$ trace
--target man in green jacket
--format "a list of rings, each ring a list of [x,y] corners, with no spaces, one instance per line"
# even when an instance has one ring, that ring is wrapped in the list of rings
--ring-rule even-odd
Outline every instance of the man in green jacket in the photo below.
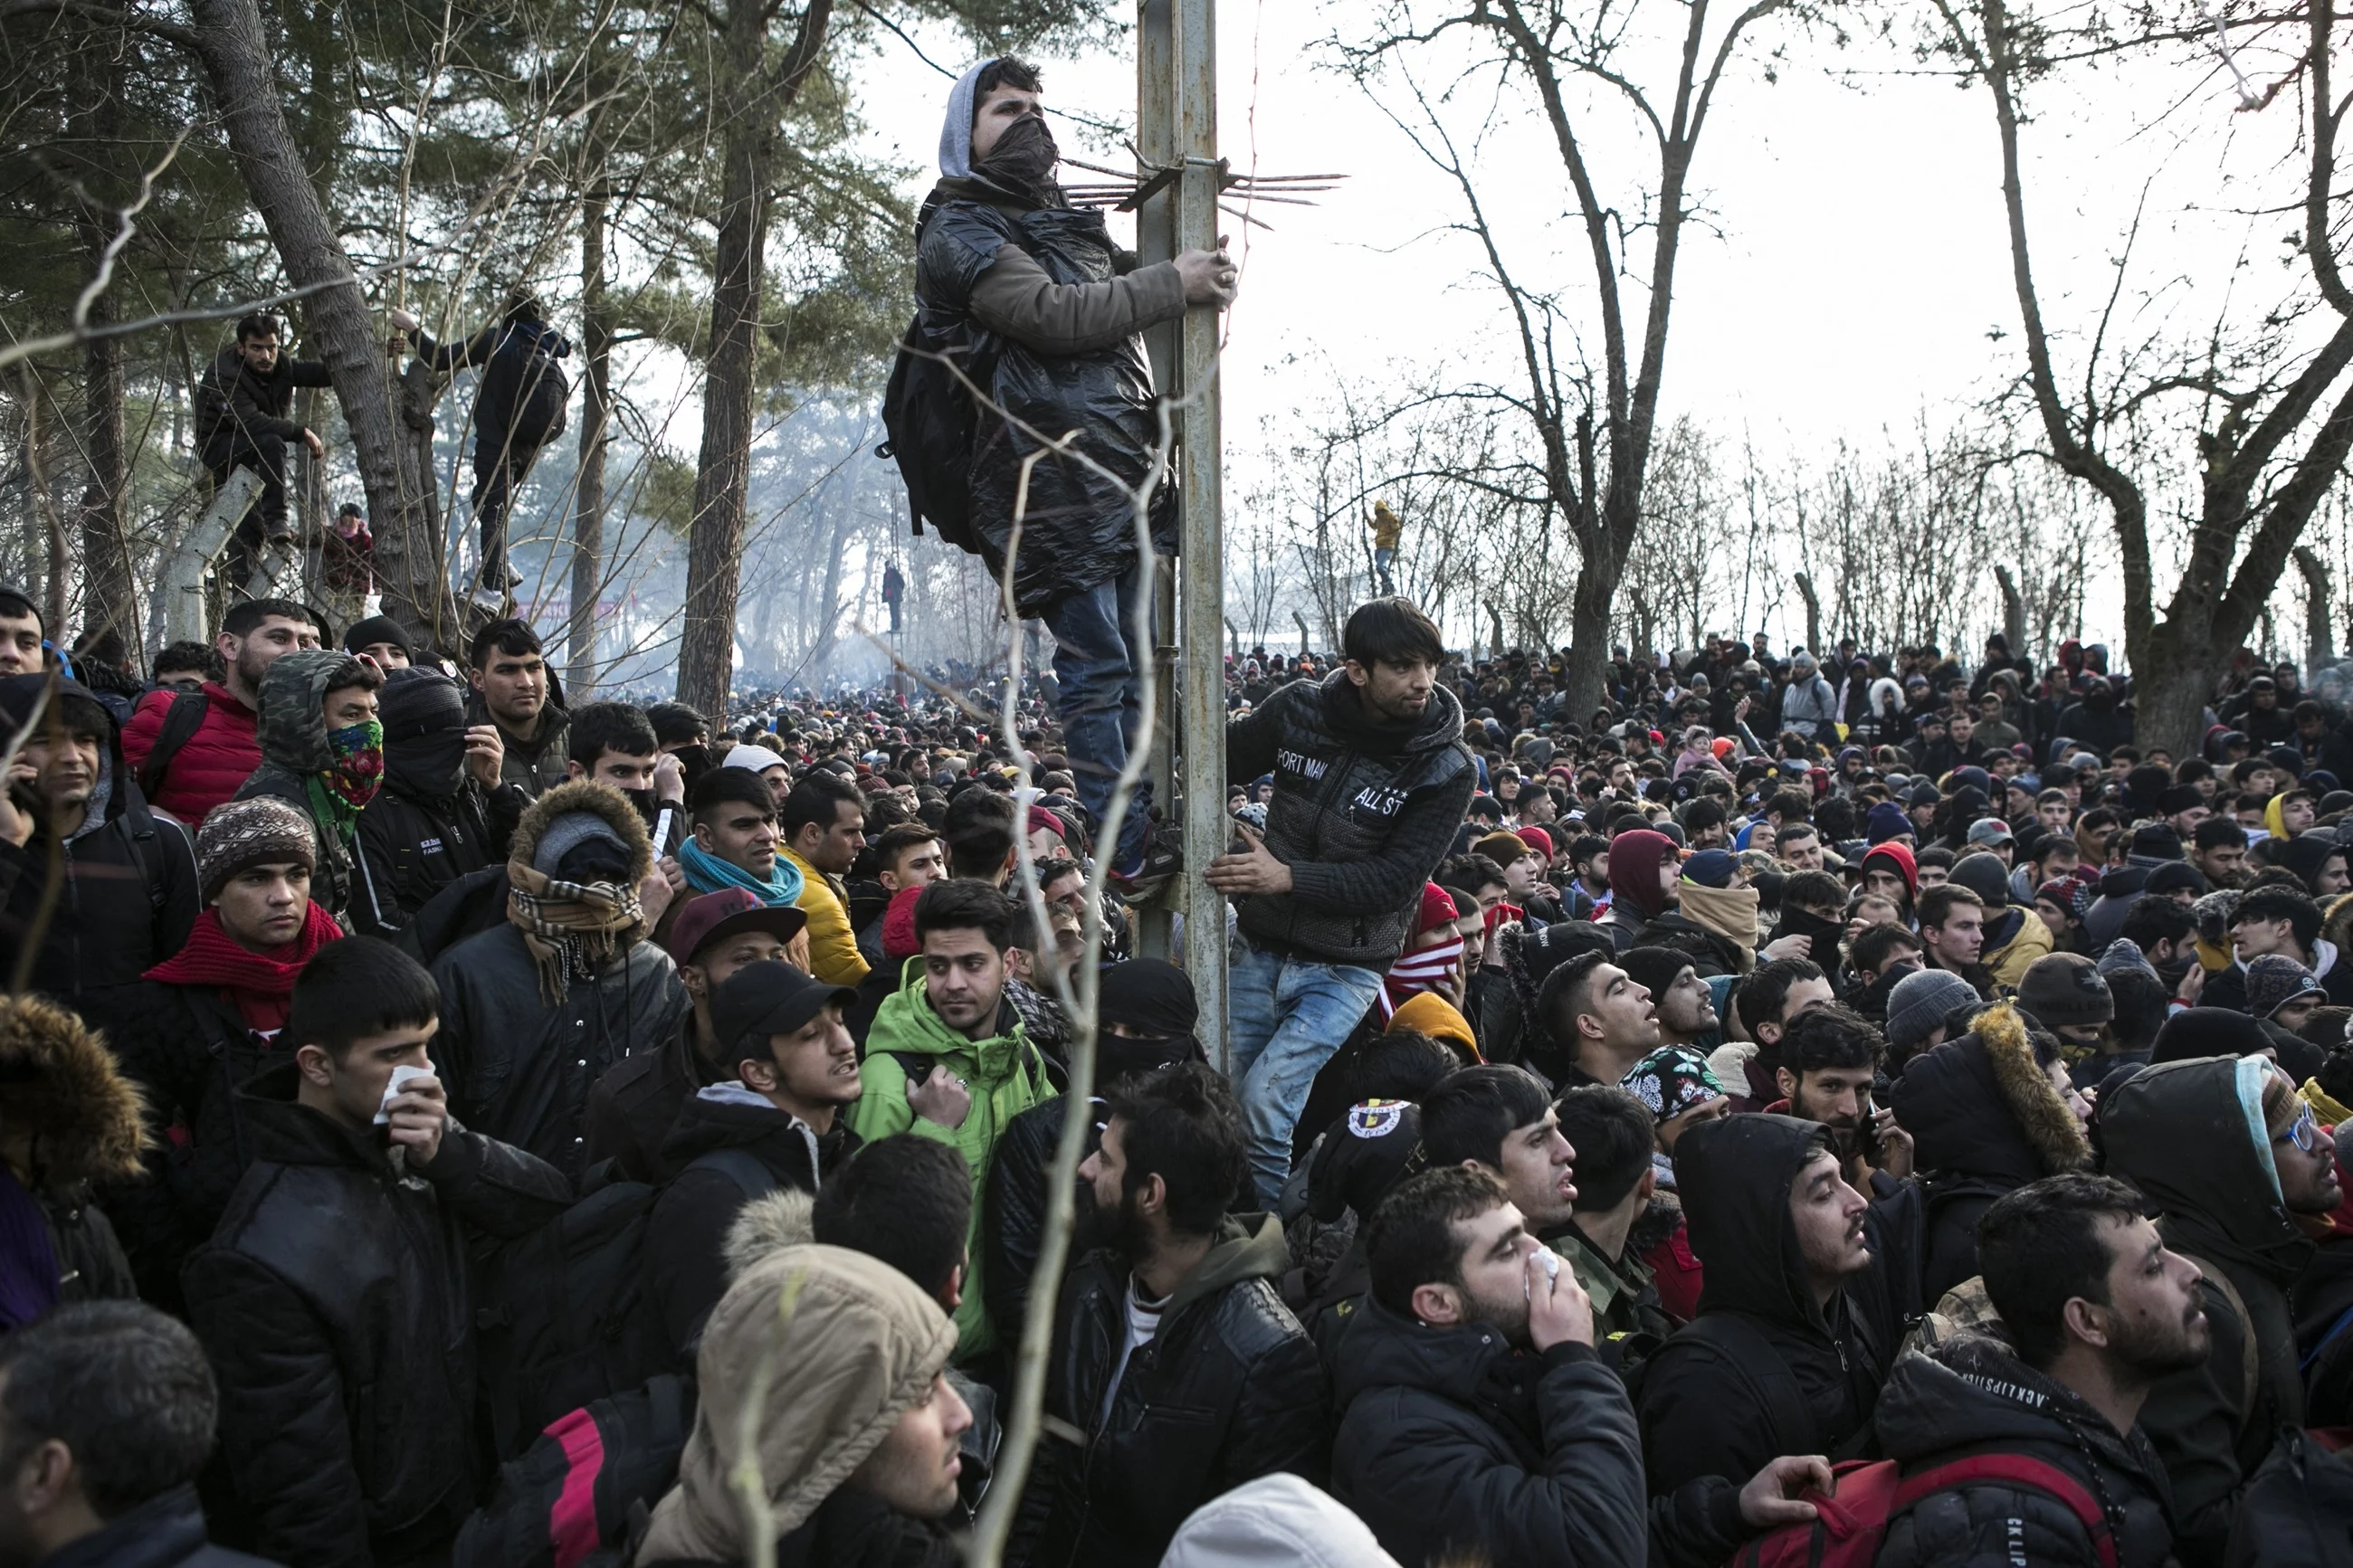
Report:
[[[981,1279],[983,1194],[995,1145],[1017,1114],[1055,1096],[1042,1057],[1023,1031],[1018,1013],[1006,997],[1007,957],[1017,911],[1012,901],[987,882],[960,878],[927,886],[913,905],[918,956],[908,963],[900,989],[882,1003],[868,1038],[863,1095],[850,1110],[849,1126],[866,1143],[909,1131],[947,1143],[965,1155],[974,1192],[967,1269],[955,1316],[959,1336],[956,1361],[965,1364],[995,1349],[995,1335],[985,1308]]]

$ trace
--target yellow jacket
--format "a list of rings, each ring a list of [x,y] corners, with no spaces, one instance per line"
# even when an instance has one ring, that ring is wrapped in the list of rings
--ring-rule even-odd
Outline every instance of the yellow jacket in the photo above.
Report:
[[[803,886],[796,905],[807,914],[813,976],[824,984],[855,987],[866,978],[871,968],[857,949],[855,935],[847,913],[845,895],[839,885],[786,847],[779,846],[779,851],[802,873]]]
[[[2030,906],[2019,933],[2005,947],[1983,956],[1996,984],[2014,989],[2021,981],[2027,969],[2037,960],[2053,951],[2054,942],[2048,928]]]

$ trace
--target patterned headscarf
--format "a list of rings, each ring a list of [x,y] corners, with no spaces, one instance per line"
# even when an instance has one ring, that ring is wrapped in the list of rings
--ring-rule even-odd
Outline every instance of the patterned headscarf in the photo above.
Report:
[[[1662,1123],[1725,1094],[1721,1082],[1705,1057],[1687,1047],[1672,1045],[1656,1049],[1641,1058],[1621,1080],[1620,1087],[1634,1094],[1651,1111],[1655,1121]]]

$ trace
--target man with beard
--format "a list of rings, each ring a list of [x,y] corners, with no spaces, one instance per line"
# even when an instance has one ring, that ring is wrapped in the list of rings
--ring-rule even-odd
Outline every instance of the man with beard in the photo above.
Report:
[[[1196,1507],[1255,1478],[1282,1469],[1314,1478],[1321,1472],[1329,1431],[1324,1375],[1312,1342],[1281,1300],[1277,1282],[1291,1265],[1280,1222],[1271,1215],[1229,1216],[1226,1208],[1249,1174],[1240,1109],[1224,1079],[1204,1063],[1186,1063],[1113,1085],[1100,1145],[1080,1168],[1099,1214],[1113,1216],[1113,1242],[1074,1268],[1061,1293],[1046,1397],[1049,1437],[1026,1495],[1008,1561],[1053,1568],[1147,1568],[1159,1561],[1176,1528]]]
[[[2157,1382],[2141,1411],[2141,1420],[2171,1483],[2179,1555],[2188,1568],[2221,1563],[2243,1487],[2271,1450],[2280,1426],[2303,1426],[2305,1403],[2289,1292],[2316,1250],[2302,1226],[2335,1211],[2341,1198],[2333,1143],[2284,1075],[2261,1056],[2205,1058],[2147,1067],[2103,1092],[2100,1124],[2109,1170],[2157,1205],[2165,1242],[2197,1266],[2202,1277],[2200,1306],[2211,1329],[2212,1354]]]
[[[1722,1023],[1714,1003],[1715,994],[1706,981],[1699,977],[1689,955],[1672,948],[1636,947],[1620,955],[1618,963],[1634,982],[1649,993],[1660,1047],[1696,1047],[1703,1055],[1717,1044]]]
[[[1030,1280],[1042,1243],[1051,1165],[1071,1101],[1058,1095],[1015,1116],[997,1142],[983,1202],[982,1246],[987,1308],[1002,1343],[1017,1343],[1028,1310]],[[1195,1034],[1199,1016],[1192,983],[1181,969],[1161,959],[1135,959],[1106,967],[1098,981],[1096,1093],[1092,1100],[1085,1153],[1092,1154],[1099,1143],[1105,1089],[1121,1080],[1204,1056]],[[1101,1239],[1087,1188],[1081,1187],[1071,1255],[1082,1256]]]
[[[1856,1297],[1878,1262],[1867,1237],[1870,1203],[1843,1178],[1829,1128],[1774,1113],[1734,1116],[1689,1128],[1675,1143],[1674,1166],[1693,1250],[1705,1267],[1699,1317],[1671,1338],[1648,1364],[1639,1399],[1648,1482],[1653,1497],[1664,1497],[1703,1476],[1745,1482],[1779,1455],[1852,1457],[1867,1442],[1873,1405],[1897,1343],[1897,1324]]]
[[[321,647],[321,635],[313,612],[288,599],[257,599],[239,604],[227,610],[213,647],[225,672],[220,682],[206,681],[197,694],[161,689],[143,698],[121,734],[124,754],[151,805],[186,825],[198,824],[212,808],[229,800],[262,761],[257,728],[262,680],[271,662],[287,652]]]
[[[1807,1010],[1786,1026],[1774,1072],[1783,1100],[1767,1109],[1830,1127],[1851,1183],[1864,1192],[1873,1191],[1881,1174],[1899,1183],[1912,1173],[1912,1138],[1896,1125],[1893,1109],[1872,1105],[1873,1082],[1886,1045],[1879,1031],[1850,1007],[1831,1001]]]
[[[2161,1461],[2137,1421],[2158,1383],[2206,1363],[2211,1342],[2195,1264],[2168,1247],[2132,1188],[2109,1176],[2073,1173],[2049,1176],[2003,1195],[1979,1219],[1976,1244],[1985,1288],[2007,1340],[1965,1331],[1897,1362],[1873,1417],[1883,1452],[1913,1474],[1963,1458],[2013,1455],[2058,1470],[2104,1511],[2115,1554],[2105,1557],[2074,1509],[2048,1489],[2006,1479],[1974,1479],[1931,1492],[1889,1524],[1876,1568],[1920,1568],[1958,1561],[1963,1543],[2000,1541],[2010,1559],[2072,1568],[2158,1568],[2174,1561],[2168,1489]]]
[[[1192,249],[1148,268],[1113,244],[1101,212],[1071,206],[1054,178],[1060,154],[1045,120],[1039,75],[1029,62],[1005,56],[972,67],[951,91],[939,143],[941,177],[917,216],[918,340],[965,349],[972,365],[991,367],[968,446],[953,452],[910,452],[911,460],[961,465],[970,506],[966,547],[983,555],[995,575],[1008,566],[1018,615],[1042,618],[1054,638],[1061,725],[1080,799],[1092,820],[1102,822],[1136,731],[1149,647],[1133,616],[1137,588],[1152,570],[1151,555],[1176,552],[1174,491],[1164,484],[1152,511],[1150,553],[1139,551],[1130,487],[1145,482],[1155,460],[1155,390],[1139,333],[1198,308],[1221,310],[1234,300],[1237,270],[1226,252]],[[1105,847],[1113,876],[1137,888],[1174,873],[1173,853],[1148,856],[1148,790],[1130,805],[1118,846]],[[1041,444],[1074,431],[1085,462],[1048,453]],[[1012,561],[1016,509],[1026,494],[1019,549]],[[1001,410],[1021,410],[1018,426]]]
[[[1419,910],[1422,890],[1461,824],[1475,782],[1459,700],[1435,679],[1447,656],[1437,626],[1404,599],[1380,599],[1356,607],[1344,628],[1345,668],[1319,684],[1294,682],[1228,727],[1228,777],[1274,776],[1263,837],[1238,826],[1245,848],[1213,860],[1202,876],[1212,891],[1237,899],[1240,947],[1232,968],[1229,1011],[1233,1068],[1249,1121],[1253,1173],[1262,1202],[1272,1210],[1289,1174],[1294,1128],[1314,1077],[1374,1004],[1385,969],[1401,954]]]

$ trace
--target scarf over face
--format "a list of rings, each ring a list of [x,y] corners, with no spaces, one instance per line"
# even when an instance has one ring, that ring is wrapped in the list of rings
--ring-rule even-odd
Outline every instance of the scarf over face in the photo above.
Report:
[[[507,918],[518,930],[539,971],[541,996],[550,1006],[562,1004],[571,980],[591,981],[607,966],[643,916],[635,888],[607,882],[578,884],[550,878],[519,857],[510,859],[507,868],[511,885]]]

